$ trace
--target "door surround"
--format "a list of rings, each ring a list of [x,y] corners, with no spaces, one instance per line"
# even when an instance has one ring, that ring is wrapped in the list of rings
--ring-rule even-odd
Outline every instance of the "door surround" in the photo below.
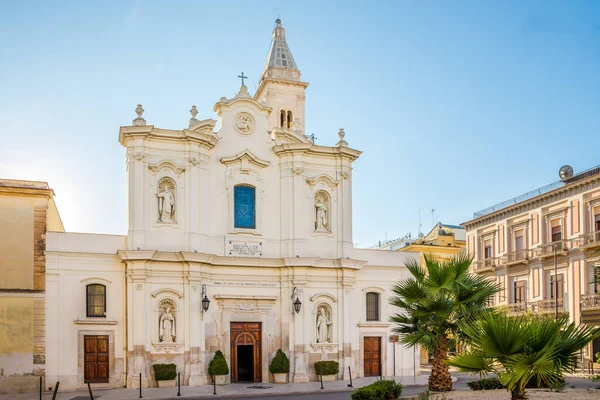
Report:
[[[77,384],[78,388],[83,388],[87,387],[85,381],[85,336],[108,336],[108,351],[109,355],[108,359],[109,367],[109,378],[108,383],[96,383],[94,387],[102,387],[111,388],[116,386],[117,382],[116,372],[115,348],[114,331],[90,330],[78,330],[78,369]]]
[[[381,376],[391,376],[393,373],[388,372],[387,360],[388,346],[389,344],[387,339],[389,335],[389,332],[373,331],[363,331],[359,333],[359,342],[360,372],[360,377],[364,377],[364,337],[381,337],[381,351],[380,355],[381,359]],[[398,365],[398,359],[397,362]]]
[[[253,346],[253,382],[262,382],[262,359],[261,355],[262,351],[262,322],[230,322],[230,344],[231,366],[231,383],[238,382],[238,370],[237,349],[238,345],[249,345]]]
[[[213,338],[221,337],[225,337],[225,342],[221,348],[231,367],[231,353],[230,336],[229,331],[231,322],[260,322],[262,327],[270,326],[274,327],[274,336],[281,335],[280,328],[274,323],[275,319],[273,309],[279,297],[275,296],[226,295],[218,294],[214,296],[219,308],[218,323],[218,329]],[[274,349],[269,349],[268,341],[261,346],[261,359],[262,363],[261,368],[262,383],[269,383],[269,378],[268,363],[263,361],[269,359],[269,352]],[[210,341],[210,336],[206,338]]]

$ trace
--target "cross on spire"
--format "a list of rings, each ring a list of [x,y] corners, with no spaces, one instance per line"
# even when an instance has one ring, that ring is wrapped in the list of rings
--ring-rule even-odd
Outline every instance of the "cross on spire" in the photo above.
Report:
[[[242,72],[241,75],[238,75],[238,78],[241,78],[242,86],[244,85],[244,79],[247,79],[248,77],[243,75],[245,74]]]
[[[283,11],[283,10],[279,8],[279,4],[277,7],[272,10],[274,10],[278,12],[278,18],[282,17],[281,16],[281,11]]]

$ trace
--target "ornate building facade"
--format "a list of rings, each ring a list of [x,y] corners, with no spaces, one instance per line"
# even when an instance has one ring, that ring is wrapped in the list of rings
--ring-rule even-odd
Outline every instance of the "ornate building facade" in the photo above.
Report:
[[[352,237],[352,164],[362,153],[348,146],[343,128],[334,147],[316,145],[305,136],[305,91],[307,87],[288,46],[281,21],[277,19],[266,64],[256,93],[252,97],[244,84],[233,98],[222,97],[213,107],[218,119],[196,119],[198,111],[194,105],[188,125],[182,130],[161,129],[146,122],[141,104],[131,126],[120,127],[119,140],[126,150],[128,219],[126,235],[102,235],[48,231],[46,255],[47,326],[46,331],[46,374],[49,381],[61,381],[61,388],[78,388],[89,382],[112,387],[137,387],[140,373],[142,386],[155,386],[152,364],[174,362],[186,385],[208,384],[207,365],[217,349],[223,352],[231,369],[229,381],[269,382],[268,365],[278,348],[287,353],[291,361],[290,382],[316,381],[314,361],[337,360],[340,364],[339,379],[347,379],[350,366],[353,376],[405,376],[417,373],[418,355],[390,341],[393,330],[388,317],[401,311],[388,304],[392,283],[409,275],[403,265],[410,253],[354,249]]]
[[[462,224],[467,230],[467,250],[474,256],[473,271],[499,283],[503,289],[494,298],[495,305],[508,308],[508,312],[516,315],[528,312],[551,315],[569,315],[570,322],[591,324],[600,326],[600,278],[597,267],[600,263],[600,166],[574,175],[571,167],[565,165],[561,170],[561,180],[486,209],[475,213],[474,219]],[[583,356],[588,360],[592,360],[595,353],[600,351],[600,339],[596,341],[585,350]]]

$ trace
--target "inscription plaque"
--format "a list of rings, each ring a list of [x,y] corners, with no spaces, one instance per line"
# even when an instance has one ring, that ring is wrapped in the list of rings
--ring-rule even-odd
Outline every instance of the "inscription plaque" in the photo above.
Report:
[[[227,254],[231,256],[244,257],[262,257],[262,242],[242,241],[228,241],[228,245]]]

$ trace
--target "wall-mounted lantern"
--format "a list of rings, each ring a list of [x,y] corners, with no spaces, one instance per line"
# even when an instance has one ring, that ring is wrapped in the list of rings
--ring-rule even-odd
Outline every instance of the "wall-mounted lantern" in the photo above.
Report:
[[[298,313],[300,312],[302,304],[298,296],[298,290],[295,286],[293,289],[292,298],[293,299],[295,294],[296,299],[293,303],[293,307],[295,312]]]
[[[203,295],[202,302],[201,300],[203,312],[207,312],[209,308],[210,304],[210,301],[207,296],[206,285],[203,285],[202,288],[202,297]]]

